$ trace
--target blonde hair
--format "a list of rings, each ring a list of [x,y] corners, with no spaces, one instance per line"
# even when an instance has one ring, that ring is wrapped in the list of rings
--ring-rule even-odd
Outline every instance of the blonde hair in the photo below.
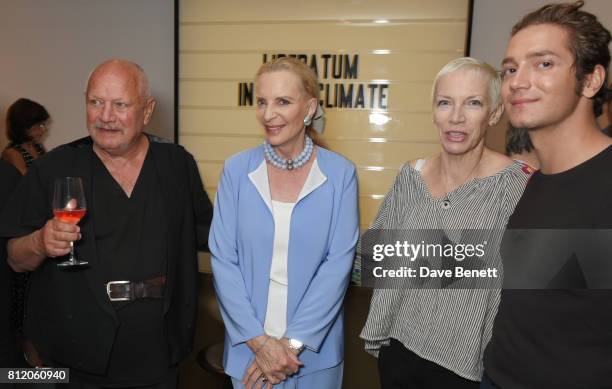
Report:
[[[316,98],[316,104],[319,105],[320,85],[316,73],[304,62],[294,57],[279,57],[269,62],[267,62],[261,65],[256,74],[256,80],[261,74],[279,71],[288,71],[296,75],[300,79],[303,90],[309,98]],[[312,127],[313,123],[306,127],[309,136],[313,139],[314,143],[322,147],[326,147],[325,143],[320,138],[317,133]]]
[[[463,57],[452,60],[448,63],[439,71],[434,80],[431,95],[432,103],[434,100],[439,79],[443,76],[457,71],[466,69],[480,72],[489,77],[489,100],[492,107],[492,111],[498,107],[501,103],[501,98],[500,94],[502,81],[499,72],[495,70],[492,66],[485,62],[469,57]]]
[[[280,57],[268,62],[262,64],[256,74],[256,78],[265,73],[285,70],[289,71],[298,76],[301,81],[304,92],[310,97],[315,98],[319,100],[320,91],[319,82],[317,76],[310,67],[300,60],[294,57]]]

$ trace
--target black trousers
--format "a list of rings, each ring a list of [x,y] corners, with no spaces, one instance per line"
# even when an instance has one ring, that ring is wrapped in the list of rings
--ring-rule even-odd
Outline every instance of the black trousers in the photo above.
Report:
[[[437,364],[420,357],[403,346],[403,344],[395,339],[391,339],[390,345],[381,347],[378,359],[378,366],[381,385],[381,389],[478,389],[481,383],[463,378]]]

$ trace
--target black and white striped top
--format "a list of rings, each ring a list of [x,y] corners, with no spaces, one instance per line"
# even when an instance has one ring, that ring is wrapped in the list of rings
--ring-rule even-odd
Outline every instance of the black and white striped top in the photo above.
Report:
[[[368,318],[360,336],[364,339],[366,351],[376,356],[381,346],[389,344],[390,337],[396,339],[414,353],[470,380],[480,381],[483,372],[482,356],[490,335],[499,300],[499,289],[375,289],[372,298]],[[521,195],[531,172],[526,166],[516,161],[492,176],[473,179],[448,194],[450,207],[443,206],[444,199],[432,197],[419,171],[422,164],[420,160],[415,168],[406,164],[397,176],[393,186],[385,198],[371,228],[386,229],[503,229]],[[356,266],[361,265],[358,251]]]

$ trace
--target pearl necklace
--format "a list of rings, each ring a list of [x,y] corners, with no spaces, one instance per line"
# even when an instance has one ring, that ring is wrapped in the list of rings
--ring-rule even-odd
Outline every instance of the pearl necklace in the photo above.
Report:
[[[302,152],[296,157],[292,159],[286,159],[279,156],[272,146],[266,141],[264,141],[264,154],[265,158],[269,163],[278,168],[284,170],[292,170],[297,169],[305,165],[309,160],[311,158],[314,147],[313,141],[309,136],[305,136],[305,146]]]

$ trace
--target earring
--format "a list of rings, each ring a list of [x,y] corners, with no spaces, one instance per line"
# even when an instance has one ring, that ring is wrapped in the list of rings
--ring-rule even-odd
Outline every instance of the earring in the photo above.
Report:
[[[305,126],[310,126],[312,123],[312,117],[310,116],[306,116],[303,121]]]

